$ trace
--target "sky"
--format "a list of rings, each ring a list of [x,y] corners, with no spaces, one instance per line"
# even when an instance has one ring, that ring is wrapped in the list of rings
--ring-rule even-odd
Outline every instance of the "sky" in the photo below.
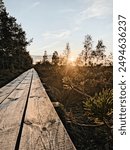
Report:
[[[106,52],[112,52],[112,39],[113,37],[112,32],[112,28],[113,21],[112,23],[113,9],[113,0],[4,0],[5,5],[7,10],[11,16],[13,16],[17,19],[17,23],[21,24],[23,29],[26,33],[27,38],[29,39],[33,38],[33,42],[31,44],[27,49],[31,55],[43,55],[45,50],[46,50],[49,55],[56,51],[62,54],[65,48],[67,43],[69,42],[71,50],[74,55],[80,54],[83,49],[84,49],[83,44],[85,36],[88,34],[92,36],[93,44],[93,48],[94,50],[98,40],[103,40],[103,42],[106,47]]]

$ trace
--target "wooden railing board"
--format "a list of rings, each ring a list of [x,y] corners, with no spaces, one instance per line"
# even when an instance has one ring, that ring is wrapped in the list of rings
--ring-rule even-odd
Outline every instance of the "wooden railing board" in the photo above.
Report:
[[[16,87],[22,82],[29,72],[30,71],[27,71],[25,72],[19,76],[15,79],[13,80],[5,86],[0,89],[0,105],[11,93],[12,91],[13,93],[13,89],[14,91]]]
[[[30,69],[24,77],[24,78],[7,97],[0,105],[0,150],[76,150],[69,136],[53,106],[40,80],[38,75],[34,69]],[[9,87],[11,86],[5,86],[5,89]],[[13,83],[15,85],[15,79]],[[23,77],[19,77],[20,79],[23,78]],[[12,83],[10,84],[7,85],[12,85]],[[17,79],[16,82],[18,82]]]
[[[28,149],[29,150],[41,150],[39,149],[46,150],[75,150],[75,148],[70,139],[63,125],[54,108],[47,94],[44,89],[38,76],[36,72],[33,73],[33,78],[31,90],[30,95],[28,102],[27,110],[25,118],[23,130],[20,145],[20,150]]]
[[[32,72],[30,69],[30,71],[26,77],[24,78],[27,80],[24,80],[21,82],[25,84],[19,84],[15,90],[9,95],[7,99],[6,98],[0,106],[0,150],[14,150],[15,148],[16,143],[22,118],[24,109],[25,108],[25,104],[26,102],[29,89],[31,77],[32,76]]]

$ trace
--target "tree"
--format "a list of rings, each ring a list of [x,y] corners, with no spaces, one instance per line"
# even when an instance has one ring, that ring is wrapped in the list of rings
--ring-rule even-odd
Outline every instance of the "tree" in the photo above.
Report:
[[[57,50],[56,52],[55,50],[52,56],[52,64],[57,65],[58,65],[59,61],[59,58]]]
[[[5,7],[4,4],[2,0],[0,0],[0,14],[4,9],[5,11]]]
[[[87,35],[85,36],[84,47],[84,55],[85,65],[87,65],[89,61],[91,50],[92,52],[92,39],[91,35]]]
[[[112,66],[113,66],[113,53],[111,52],[108,57],[109,65]]]
[[[84,64],[84,55],[83,51],[82,51],[77,58],[75,64],[78,66],[83,66]]]
[[[47,51],[44,51],[43,59],[43,63],[45,63],[49,60],[48,59]]]
[[[89,65],[91,66],[95,66],[97,62],[96,63],[96,59],[97,55],[95,50],[92,50],[89,57]]]
[[[105,54],[104,54],[106,46],[104,45],[102,40],[98,40],[98,42],[96,46],[96,51],[97,63],[99,60],[103,60],[105,56]]]
[[[0,51],[1,61],[1,65],[0,67],[3,68],[7,67],[7,44],[9,44],[9,40],[8,40],[10,36],[9,35],[8,29],[7,26],[8,28],[7,24],[8,20],[8,15],[6,11],[6,7],[5,9],[4,4],[2,0],[0,0]]]
[[[32,63],[32,60],[28,52],[26,52],[26,48],[28,44],[29,45],[31,41],[27,41],[26,37],[26,33],[23,30],[21,26],[22,25],[17,24],[16,20],[14,17],[10,16],[9,15],[6,11],[6,9],[2,0],[0,0],[0,54],[1,58],[0,61],[1,63],[0,68],[4,69],[17,68],[22,68],[26,69],[29,68]],[[26,61],[29,60],[29,62]],[[25,64],[27,65],[24,65]]]
[[[66,47],[64,51],[64,64],[66,65],[68,63],[68,59],[70,55],[70,47],[69,43],[66,43]]]

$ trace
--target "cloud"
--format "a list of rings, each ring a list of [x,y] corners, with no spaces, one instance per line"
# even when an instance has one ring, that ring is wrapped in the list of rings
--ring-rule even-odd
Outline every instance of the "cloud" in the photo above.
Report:
[[[32,9],[38,6],[40,3],[41,2],[37,1],[33,3],[30,7],[30,9]]]
[[[73,31],[79,31],[81,29],[79,28],[81,27],[77,26],[73,28]]]
[[[44,45],[41,49],[43,49],[41,50],[51,48],[57,45],[58,43],[59,45],[59,41],[54,41],[53,43]]]
[[[35,8],[40,5],[40,1],[34,1],[36,2],[26,5],[26,6],[23,10],[20,15],[25,17],[26,14],[30,13],[30,11],[31,11]]]
[[[67,30],[65,31],[61,31],[47,32],[42,34],[42,35],[45,39],[54,38],[65,38],[70,36],[71,35],[71,31]]]
[[[106,0],[92,0],[88,7],[80,12],[79,13],[77,16],[77,22],[76,20],[77,24],[79,24],[83,22],[83,21],[91,18],[102,18],[112,14],[112,4],[111,0],[110,1]],[[87,0],[86,2],[88,2]]]

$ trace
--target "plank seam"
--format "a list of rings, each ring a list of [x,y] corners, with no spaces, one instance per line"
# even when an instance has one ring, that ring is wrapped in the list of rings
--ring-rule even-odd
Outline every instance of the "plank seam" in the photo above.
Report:
[[[25,106],[23,114],[20,125],[19,131],[16,142],[15,146],[15,150],[19,150],[19,149],[21,138],[23,128],[24,122],[25,117],[28,103],[29,96],[30,94],[31,88],[33,77],[33,70],[32,73],[30,84],[28,93],[27,98],[25,105]]]

